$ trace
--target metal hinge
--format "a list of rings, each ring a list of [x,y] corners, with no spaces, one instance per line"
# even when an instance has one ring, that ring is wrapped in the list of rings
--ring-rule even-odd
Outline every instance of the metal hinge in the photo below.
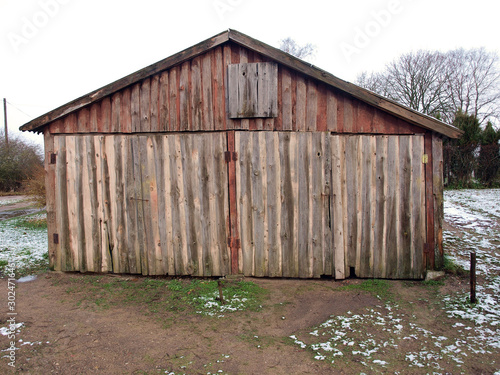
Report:
[[[55,244],[59,244],[59,238],[58,233],[53,233],[53,243]]]
[[[51,153],[50,156],[50,164],[56,164],[56,155],[55,153]]]
[[[236,161],[237,159],[237,152],[229,151],[225,151],[224,156],[225,154],[225,162],[228,163],[231,161]]]
[[[428,162],[428,154],[423,154],[422,161],[423,164],[427,164]]]

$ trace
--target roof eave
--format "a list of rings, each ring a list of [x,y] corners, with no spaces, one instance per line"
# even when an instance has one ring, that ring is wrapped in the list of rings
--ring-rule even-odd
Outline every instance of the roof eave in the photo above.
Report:
[[[349,94],[358,99],[377,108],[396,116],[413,124],[452,138],[458,138],[464,133],[460,129],[395,102],[381,96],[368,90],[341,79],[315,66],[273,47],[252,38],[244,34],[234,30],[229,30],[229,39],[232,41],[257,52],[265,55],[290,68],[308,75]]]
[[[228,41],[231,41],[268,57],[283,65],[307,75],[345,92],[366,103],[416,125],[452,138],[459,138],[463,132],[455,127],[411,109],[351,83],[343,80],[294,56],[268,45],[235,30],[229,29],[182,51],[114,82],[89,93],[55,109],[31,121],[20,127],[20,131],[29,131],[40,132],[45,125],[79,109],[140,81],[152,75],[156,74],[197,56]]]
[[[20,131],[40,131],[45,125],[79,109],[140,81],[152,75],[156,74],[197,56],[208,50],[224,43],[228,41],[228,31],[225,31],[210,38],[160,61],[109,84],[69,102],[43,115],[36,118],[20,127]]]

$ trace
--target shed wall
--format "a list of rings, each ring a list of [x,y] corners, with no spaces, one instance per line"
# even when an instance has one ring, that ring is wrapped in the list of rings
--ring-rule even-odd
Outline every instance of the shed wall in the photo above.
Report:
[[[227,115],[227,65],[244,62],[265,62],[271,59],[231,43],[213,49],[206,53],[130,86],[114,94],[51,123],[48,127],[48,131],[53,134],[94,133],[135,133],[193,131],[258,130],[295,131],[326,131],[338,133],[375,134],[422,134],[425,130],[370,106],[356,99],[315,80],[281,65],[278,66],[278,118],[230,119]]]
[[[238,271],[250,276],[293,277],[317,277],[328,274],[340,279],[348,276],[352,267],[359,277],[403,278],[421,278],[426,266],[431,268],[442,259],[442,143],[438,136],[367,104],[310,77],[278,64],[278,116],[273,118],[231,119],[227,115],[227,64],[273,61],[266,57],[233,43],[227,43],[123,89],[51,123],[44,129],[47,177],[47,203],[50,265],[56,270],[180,275],[217,276]],[[225,164],[226,151],[236,151],[239,160]],[[429,164],[422,164],[423,153],[428,155]],[[58,158],[55,164],[50,163],[52,153]]]
[[[238,271],[248,276],[311,278],[329,274],[340,280],[348,276],[352,267],[358,277],[401,278],[421,278],[424,272],[425,212],[425,187],[422,157],[424,150],[423,136],[332,135],[328,133],[252,132],[235,133],[235,147],[238,157],[235,177],[237,208],[236,212],[241,244],[238,256]],[[55,191],[54,222],[50,227],[58,236],[58,244],[51,243],[50,259],[52,268],[64,271],[134,273],[149,275],[166,275],[222,276],[230,273],[231,252],[228,245],[230,218],[228,199],[230,182],[225,157],[228,147],[225,133],[120,135],[59,135],[54,138],[53,150],[57,155],[54,171]]]

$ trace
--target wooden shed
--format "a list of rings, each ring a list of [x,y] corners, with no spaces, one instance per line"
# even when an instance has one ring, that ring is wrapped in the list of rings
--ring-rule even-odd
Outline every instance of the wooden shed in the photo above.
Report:
[[[104,272],[158,275],[220,276],[241,273],[248,276],[317,278],[325,275],[340,279],[348,277],[419,279],[442,262],[443,185],[442,180],[442,137],[459,137],[460,130],[347,82],[294,57],[236,31],[229,30],[68,103],[22,126],[20,130],[44,133],[50,268],[61,271]]]

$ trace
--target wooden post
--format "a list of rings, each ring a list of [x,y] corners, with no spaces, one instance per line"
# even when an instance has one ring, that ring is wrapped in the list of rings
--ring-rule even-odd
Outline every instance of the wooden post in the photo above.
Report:
[[[5,137],[6,143],[7,148],[9,144],[8,135],[8,130],[7,115],[7,111],[6,98],[3,98],[4,116]]]
[[[223,296],[222,287],[222,280],[220,279],[216,282],[218,282],[219,294],[219,299],[222,305],[226,304],[225,303]]]
[[[474,304],[477,302],[476,295],[476,253],[471,251],[470,256],[470,303]]]

